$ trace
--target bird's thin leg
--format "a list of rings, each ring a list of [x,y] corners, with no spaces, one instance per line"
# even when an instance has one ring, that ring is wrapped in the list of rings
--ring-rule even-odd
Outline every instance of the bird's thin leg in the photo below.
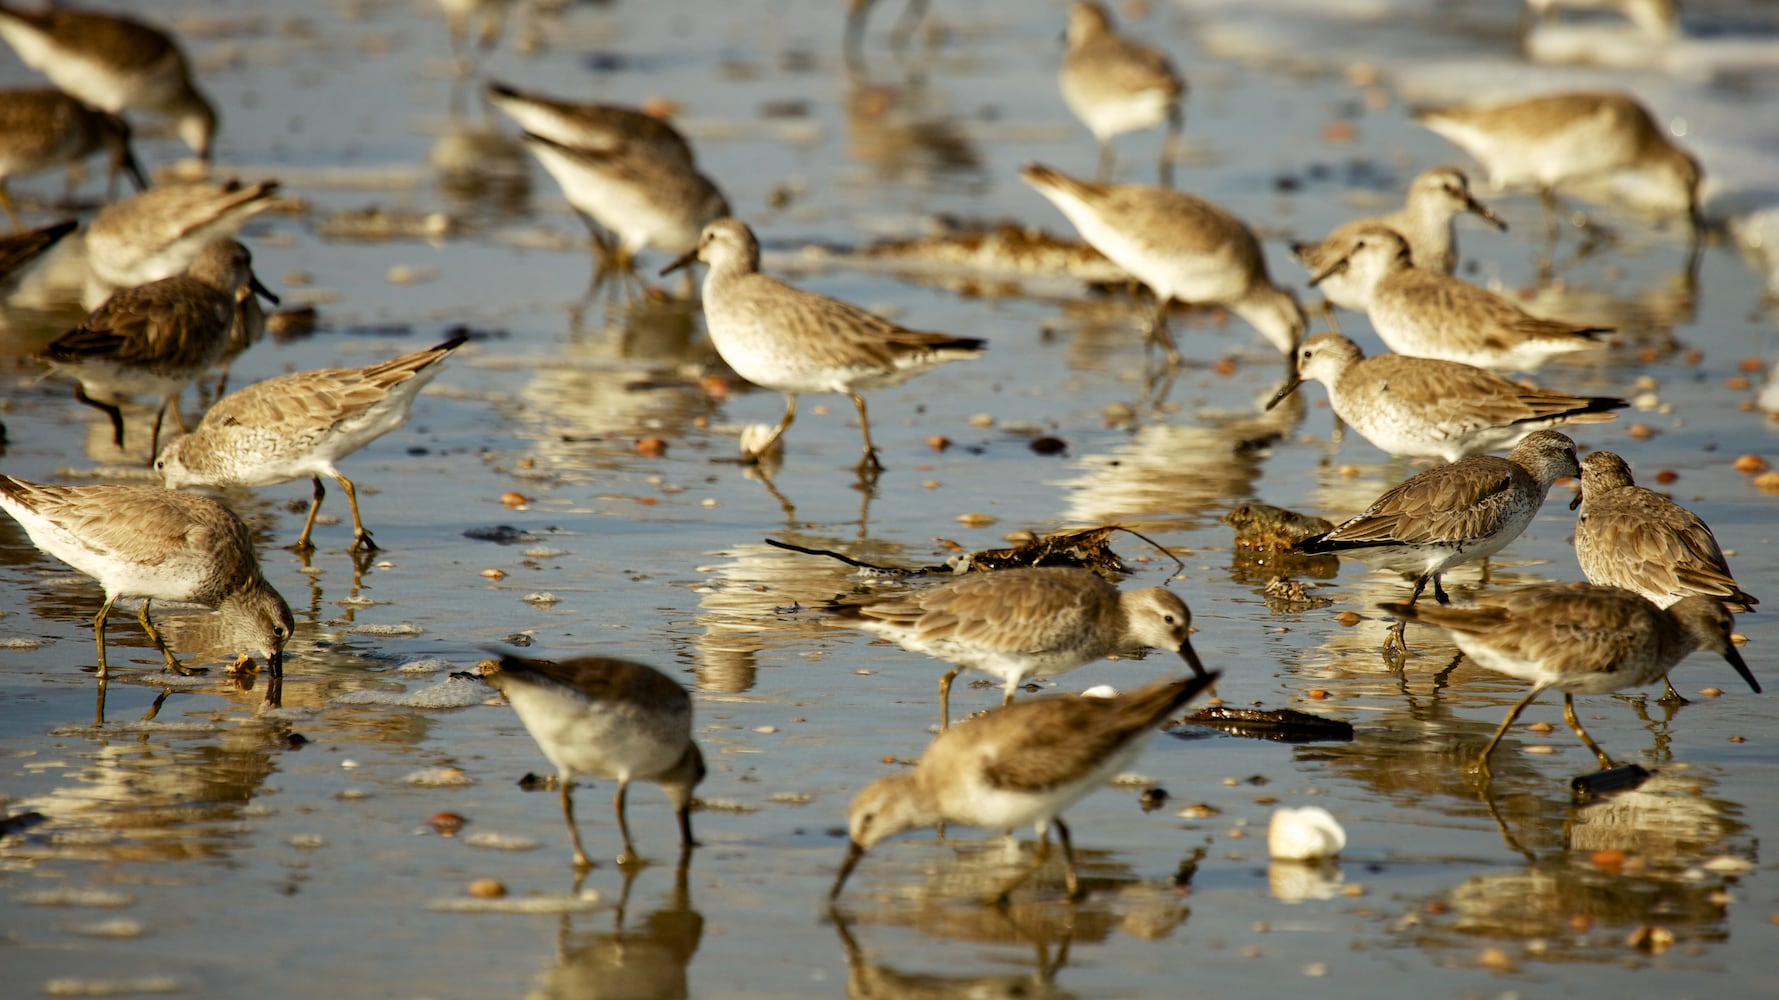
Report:
[[[313,485],[312,498],[304,527],[297,542],[291,547],[299,552],[308,552],[314,550],[311,535],[320,508],[325,495],[325,488],[320,476],[312,476]]]
[[[1159,167],[1159,184],[1165,188],[1172,188],[1175,149],[1181,134],[1183,123],[1183,117],[1179,105],[1175,103],[1169,107],[1167,125],[1162,145]]]
[[[871,437],[866,404],[862,396],[855,392],[848,392],[849,396],[854,403],[860,419],[863,442],[863,453],[857,469],[861,474],[872,474],[883,470]]]
[[[1096,176],[1096,180],[1103,182],[1109,181],[1113,170],[1115,160],[1110,140],[1099,141],[1099,161]]]
[[[1490,756],[1499,742],[1520,714],[1545,688],[1535,686],[1525,697],[1514,706],[1495,733],[1481,754],[1472,765],[1470,769],[1486,776],[1490,774],[1488,763]]]
[[[1064,855],[1066,864],[1066,882],[1069,900],[1079,900],[1082,896],[1077,869],[1076,860],[1069,829],[1059,817],[1053,820]]]
[[[363,525],[356,497],[356,490],[352,481],[343,475],[335,473],[335,477],[345,492],[349,502],[354,526],[354,541],[351,550],[356,551],[362,547],[366,552],[377,552],[379,548]]]
[[[626,811],[627,801],[628,779],[620,777],[613,804],[622,839],[623,851],[618,860],[619,865],[630,865],[642,860],[634,851],[628,828]]]
[[[1157,294],[1157,305],[1146,328],[1147,344],[1161,347],[1171,367],[1178,367],[1181,359],[1176,345],[1167,324],[1167,315],[1171,299]]]
[[[586,869],[594,867],[594,863],[585,851],[574,819],[571,792],[573,783],[565,773],[559,776],[560,801],[565,819],[570,833],[574,851],[574,864],[577,869]]]
[[[1574,712],[1572,695],[1564,693],[1564,718],[1589,750],[1594,753],[1602,770],[1608,770],[1618,765],[1607,755],[1585,730]]]
[[[786,392],[786,410],[781,420],[765,441],[760,444],[754,451],[744,457],[750,461],[758,461],[767,455],[795,420],[798,395],[793,392]]]
[[[167,669],[184,676],[193,676],[205,674],[207,669],[185,667],[176,660],[149,617],[150,599],[144,599],[139,611],[139,621],[157,649],[163,656]]]
[[[98,660],[98,668],[97,677],[102,683],[108,679],[108,670],[105,641],[105,627],[108,616],[115,602],[115,596],[108,596],[93,621]]]
[[[941,733],[949,727],[949,692],[954,681],[964,668],[958,665],[945,674],[940,681],[939,691],[941,706]]]
[[[83,384],[77,383],[72,393],[79,402],[105,412],[113,425],[114,433],[114,446],[122,449],[124,440],[124,423],[120,407],[95,399],[87,393]]]
[[[690,816],[691,810],[691,802],[689,796],[687,801],[676,809],[676,818],[678,822],[681,838],[681,858],[682,866],[689,853],[694,847],[699,846],[693,835]]]
[[[1685,698],[1673,686],[1670,678],[1664,675],[1665,692],[1658,701],[1665,704],[1683,705],[1691,703]]]

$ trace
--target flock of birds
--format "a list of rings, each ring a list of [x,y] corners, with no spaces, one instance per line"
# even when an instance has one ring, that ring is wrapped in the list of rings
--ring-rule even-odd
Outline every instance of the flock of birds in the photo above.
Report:
[[[1531,316],[1509,299],[1455,277],[1454,218],[1467,211],[1500,226],[1457,168],[1437,167],[1414,179],[1401,212],[1346,225],[1295,252],[1333,309],[1364,310],[1392,354],[1368,358],[1338,331],[1310,336],[1297,296],[1271,279],[1255,233],[1227,209],[1169,186],[1187,85],[1160,50],[1119,32],[1103,5],[1077,1],[1070,9],[1060,91],[1099,143],[1101,179],[1078,178],[1036,163],[1020,172],[1098,250],[1154,295],[1145,336],[1178,365],[1166,319],[1173,304],[1222,307],[1245,320],[1289,360],[1291,375],[1274,404],[1308,380],[1324,383],[1337,416],[1383,451],[1444,462],[1392,487],[1355,518],[1294,544],[1298,553],[1340,553],[1415,577],[1391,640],[1412,620],[1443,628],[1475,663],[1532,683],[1475,764],[1479,772],[1523,707],[1548,689],[1563,693],[1567,721],[1606,768],[1614,765],[1575,719],[1570,697],[1653,682],[1695,649],[1719,652],[1759,691],[1731,640],[1732,614],[1757,602],[1738,587],[1709,528],[1688,510],[1634,483],[1627,463],[1606,451],[1579,458],[1558,425],[1610,419],[1623,400],[1546,391],[1499,373],[1529,371],[1557,354],[1600,349],[1605,331]],[[153,187],[103,209],[88,225],[87,319],[43,350],[43,363],[76,381],[75,396],[107,413],[122,447],[121,397],[160,399],[147,450],[165,486],[36,484],[0,475],[0,504],[41,549],[99,581],[106,597],[94,620],[103,721],[106,618],[119,598],[141,598],[140,621],[170,669],[185,673],[148,616],[155,599],[209,604],[268,665],[267,703],[278,704],[292,612],[261,574],[246,526],[220,502],[187,490],[313,480],[314,494],[296,548],[310,549],[325,476],[338,482],[351,506],[355,551],[377,549],[338,461],[404,422],[415,397],[465,338],[369,366],[285,374],[223,396],[188,433],[178,410],[179,393],[263,333],[265,291],[234,232],[271,202],[277,184],[202,181]],[[952,663],[940,684],[941,734],[912,771],[871,783],[850,806],[851,850],[832,888],[837,896],[863,852],[903,829],[945,823],[1038,830],[1038,859],[994,897],[1001,901],[1044,862],[1052,827],[1063,845],[1071,895],[1078,890],[1070,834],[1058,814],[1131,762],[1152,730],[1217,679],[1192,651],[1188,607],[1166,587],[1122,592],[1085,568],[1023,568],[973,575],[905,597],[843,601],[830,618]],[[636,284],[636,257],[651,250],[676,256],[662,273],[703,262],[702,306],[712,346],[743,379],[785,393],[784,418],[743,454],[757,461],[781,447],[802,393],[843,393],[856,405],[863,437],[859,476],[880,474],[863,393],[984,352],[982,339],[914,330],[760,273],[760,246],[672,125],[635,109],[566,101],[491,82],[487,99],[524,129],[524,141],[593,230],[597,279]],[[123,112],[162,114],[205,161],[219,120],[170,35],[124,15],[0,8],[0,36],[59,88],[0,94],[0,205],[20,224],[3,180],[104,154],[144,187]],[[553,663],[502,654],[482,666],[557,769],[577,867],[593,864],[575,825],[570,791],[577,778],[614,778],[624,862],[635,859],[624,807],[632,779],[664,787],[690,848],[692,791],[706,773],[685,688],[649,666],[596,656]],[[1648,208],[1700,232],[1699,168],[1632,97],[1608,92],[1558,94],[1492,107],[1427,110],[1420,120],[1471,154],[1496,187],[1533,187],[1549,202],[1570,183],[1632,177]],[[1588,582],[1485,592],[1467,607],[1449,606],[1442,573],[1501,551],[1524,531],[1559,478],[1582,479],[1574,546]],[[1018,686],[1139,646],[1178,652],[1192,674],[1108,697],[1060,695],[1012,701]],[[1108,182],[1117,135],[1165,127],[1159,186]],[[952,728],[948,690],[965,668],[1003,681],[1003,706]],[[869,2],[853,0],[847,36],[855,46]],[[12,238],[21,248],[67,234],[68,226]],[[162,442],[162,419],[170,413],[182,433]]]

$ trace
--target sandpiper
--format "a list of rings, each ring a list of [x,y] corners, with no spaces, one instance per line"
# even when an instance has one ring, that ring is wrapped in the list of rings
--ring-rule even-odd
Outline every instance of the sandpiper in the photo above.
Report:
[[[1629,467],[1620,456],[1608,451],[1595,451],[1581,461],[1581,491],[1570,506],[1580,508],[1574,538],[1575,551],[1582,571],[1592,583],[1628,589],[1667,609],[1686,596],[1703,595],[1725,601],[1733,611],[1745,611],[1759,602],[1737,585],[1711,529],[1695,513],[1654,491],[1636,486]],[[1668,682],[1664,700],[1683,700]]]
[[[949,691],[957,675],[969,667],[1003,680],[1003,705],[1012,702],[1014,692],[1028,677],[1063,673],[1112,654],[1149,647],[1178,652],[1198,677],[1206,673],[1190,643],[1190,612],[1180,597],[1162,586],[1122,592],[1089,569],[1040,566],[974,573],[912,596],[844,604],[836,608],[835,622],[883,635],[905,647],[956,664],[940,681],[941,729],[949,725]]]
[[[584,848],[574,819],[571,792],[577,778],[606,778],[618,781],[614,807],[623,842],[620,866],[642,860],[633,847],[626,818],[626,796],[631,779],[657,782],[673,804],[679,824],[682,854],[694,847],[690,818],[693,791],[707,774],[704,758],[692,735],[692,701],[682,685],[652,667],[618,658],[588,656],[557,662],[504,655],[481,663],[484,679],[503,693],[545,756],[557,768],[561,806],[573,841],[575,866],[585,869],[594,865]]]
[[[598,257],[594,278],[596,285],[609,274],[634,275],[634,255],[649,247],[677,255],[695,250],[705,226],[729,214],[729,205],[716,185],[676,153],[664,153],[655,143],[626,141],[602,148],[583,148],[527,131],[523,138],[525,145],[561,186],[564,196],[591,227]],[[609,228],[616,238],[614,247],[596,227]]]
[[[1517,538],[1532,521],[1555,479],[1579,475],[1574,442],[1560,432],[1542,429],[1527,436],[1504,458],[1482,454],[1424,471],[1387,490],[1358,515],[1325,532],[1297,543],[1292,550],[1302,553],[1330,552],[1417,577],[1409,602],[1414,605],[1430,580],[1440,605],[1450,602],[1440,578],[1452,566],[1493,556]]]
[[[1686,596],[1664,610],[1633,591],[1587,583],[1536,585],[1481,597],[1473,607],[1434,607],[1405,604],[1380,604],[1389,613],[1444,628],[1463,654],[1482,667],[1533,682],[1533,689],[1513,707],[1472,768],[1487,775],[1489,756],[1521,711],[1547,689],[1563,692],[1565,720],[1597,758],[1602,770],[1616,766],[1583,729],[1573,710],[1572,695],[1606,693],[1654,682],[1696,649],[1722,654],[1757,694],[1762,689],[1731,641],[1732,614],[1715,598],[1700,595]]]
[[[279,182],[270,179],[246,186],[233,179],[226,181],[163,185],[106,207],[95,216],[85,236],[89,268],[81,302],[86,309],[96,309],[117,290],[135,287],[184,272],[208,243],[234,236],[251,217],[271,207]]]
[[[105,638],[105,621],[119,597],[143,598],[138,618],[170,671],[186,674],[198,673],[176,661],[148,616],[152,599],[194,602],[216,608],[246,642],[267,660],[270,677],[266,701],[276,704],[285,648],[295,624],[286,602],[261,574],[248,528],[227,507],[207,498],[157,487],[108,485],[64,486],[34,483],[0,475],[0,505],[19,523],[38,548],[100,582],[106,598],[93,622],[101,683],[108,678]]]
[[[1372,325],[1382,341],[1397,354],[1449,360],[1497,370],[1533,370],[1555,355],[1602,347],[1596,336],[1614,331],[1534,317],[1503,296],[1460,279],[1414,265],[1407,242],[1393,230],[1370,225],[1353,234],[1348,250],[1312,279],[1313,286],[1341,272],[1352,275],[1354,292],[1362,296]]]
[[[1553,207],[1556,188],[1602,179],[1623,183],[1614,193],[1657,213],[1684,213],[1696,237],[1704,225],[1699,208],[1700,167],[1695,158],[1675,145],[1642,104],[1623,92],[1605,91],[1549,94],[1490,106],[1423,109],[1415,115],[1419,122],[1465,150],[1486,167],[1492,187],[1536,187],[1548,208]]]
[[[574,102],[520,89],[498,81],[489,81],[484,91],[489,102],[510,118],[526,132],[568,147],[591,150],[607,150],[628,144],[650,148],[663,157],[676,160],[690,168],[694,162],[694,153],[687,139],[670,123],[658,116],[633,108],[611,104]]]
[[[999,891],[991,902],[1005,906],[1010,892],[1031,877],[1049,857],[1048,828],[1056,827],[1067,865],[1067,886],[1071,899],[1081,894],[1070,833],[1058,814],[1132,764],[1141,753],[1151,731],[1221,676],[1215,673],[1157,682],[1131,693],[1102,698],[1071,695],[1043,696],[1004,706],[938,735],[911,772],[879,779],[857,794],[849,809],[850,848],[829,894],[835,899],[862,855],[878,843],[905,830],[947,822],[999,830],[1031,823],[1039,834],[1035,862]]]
[[[1391,354],[1367,358],[1349,338],[1327,332],[1307,339],[1297,352],[1297,372],[1266,405],[1270,409],[1309,379],[1324,383],[1336,415],[1381,450],[1398,455],[1440,458],[1451,463],[1481,453],[1512,447],[1534,431],[1568,423],[1594,423],[1615,419],[1610,411],[1628,406],[1625,400],[1609,397],[1582,397],[1521,385],[1487,370],[1458,362]]]
[[[217,117],[212,104],[193,84],[187,61],[178,44],[164,31],[135,19],[116,14],[73,10],[23,11],[8,5],[0,5],[0,34],[17,52],[24,63],[46,74],[57,87],[89,105],[114,113],[135,109],[154,112],[171,118],[177,133],[203,161],[210,160]]]
[[[1099,145],[1098,179],[1108,180],[1114,164],[1112,140],[1118,135],[1167,123],[1160,161],[1160,183],[1171,187],[1173,148],[1179,137],[1186,84],[1163,52],[1151,45],[1119,34],[1103,4],[1078,0],[1069,7],[1066,52],[1059,79],[1062,95],[1071,112],[1089,128]]]
[[[271,485],[306,476],[312,478],[314,490],[303,530],[294,547],[301,552],[314,548],[310,538],[325,492],[321,477],[327,475],[339,482],[350,503],[354,528],[353,550],[379,548],[362,524],[354,484],[334,464],[405,422],[419,392],[439,372],[442,361],[469,338],[461,335],[427,349],[361,368],[311,370],[271,378],[239,390],[214,404],[193,432],[169,440],[154,463],[167,488]]]
[[[182,432],[186,429],[176,401],[181,391],[221,357],[247,296],[267,293],[252,273],[250,252],[238,241],[223,239],[207,245],[185,273],[119,292],[90,314],[82,324],[53,341],[40,355],[45,362],[77,379],[75,398],[106,413],[113,424],[115,445],[123,447],[124,425],[120,409],[104,398],[147,393],[161,397],[150,445],[151,457],[158,448],[160,427],[169,408]]]
[[[1351,221],[1340,225],[1321,241],[1292,243],[1293,255],[1314,275],[1323,273],[1351,249],[1352,239],[1367,227],[1380,225],[1399,233],[1408,245],[1415,266],[1445,274],[1453,274],[1457,259],[1455,218],[1464,212],[1474,213],[1504,232],[1507,225],[1472,195],[1466,175],[1454,166],[1439,166],[1424,171],[1411,182],[1403,209],[1387,215]],[[1368,295],[1353,287],[1350,275],[1335,273],[1317,286],[1331,305],[1357,312],[1365,312]]]
[[[1280,351],[1289,355],[1304,334],[1304,315],[1291,293],[1272,284],[1257,238],[1239,218],[1207,200],[1163,188],[1131,184],[1111,185],[1073,178],[1039,164],[1030,164],[1021,170],[1022,179],[1058,207],[1090,244],[1148,287],[1156,295],[1157,307],[1148,325],[1148,336],[1176,362],[1179,356],[1165,324],[1169,303],[1225,306],[1254,326]]]
[[[986,345],[981,339],[909,330],[845,302],[796,288],[759,272],[760,248],[751,229],[738,219],[722,219],[707,225],[696,247],[663,269],[663,275],[699,260],[708,266],[701,299],[711,341],[728,366],[750,383],[784,392],[787,403],[783,418],[765,440],[755,443],[745,457],[752,460],[769,453],[795,418],[798,395],[805,392],[845,393],[857,407],[864,446],[858,468],[863,474],[880,470],[862,391],[894,385],[944,363],[979,356]]]
[[[115,178],[120,171],[128,174],[140,192],[149,185],[132,151],[130,127],[119,116],[92,108],[53,88],[0,91],[0,202],[17,231],[25,228],[5,184],[7,179],[75,165],[101,150],[109,155],[109,196],[115,194]]]

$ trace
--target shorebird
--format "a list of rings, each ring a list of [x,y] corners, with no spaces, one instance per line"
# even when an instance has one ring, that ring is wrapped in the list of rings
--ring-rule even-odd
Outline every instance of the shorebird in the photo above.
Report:
[[[662,270],[662,276],[698,260],[709,266],[701,295],[709,336],[720,356],[739,376],[754,384],[784,392],[787,404],[783,418],[765,440],[755,443],[744,457],[751,462],[769,453],[795,418],[798,395],[808,391],[846,394],[858,409],[864,448],[857,467],[863,475],[880,470],[862,391],[891,386],[952,360],[979,357],[986,344],[981,339],[909,330],[845,302],[796,288],[759,272],[760,250],[754,235],[745,222],[725,218],[706,226],[696,246]]]
[[[705,226],[730,214],[728,203],[717,186],[677,153],[651,142],[624,141],[600,148],[584,148],[527,131],[523,137],[524,144],[559,184],[566,199],[590,226],[597,256],[594,283],[599,284],[609,274],[633,276],[635,254],[651,247],[676,256],[696,249]],[[610,229],[616,240],[608,240],[598,227]]]
[[[1151,731],[1221,676],[1215,673],[1157,682],[1131,693],[1102,698],[1055,694],[1007,705],[939,734],[912,771],[878,779],[857,794],[848,810],[849,850],[829,894],[835,899],[864,853],[885,839],[907,830],[946,822],[999,830],[1031,823],[1039,834],[1035,862],[993,896],[992,903],[1005,907],[1010,893],[1034,874],[1049,857],[1049,828],[1055,826],[1066,861],[1069,898],[1079,898],[1080,887],[1069,830],[1058,814],[1131,765],[1141,753]]]
[[[1496,370],[1532,370],[1559,354],[1602,347],[1596,336],[1613,330],[1534,317],[1503,296],[1460,279],[1414,265],[1404,238],[1386,227],[1368,226],[1353,235],[1349,249],[1311,280],[1312,287],[1341,272],[1351,274],[1355,291],[1364,296],[1368,316],[1381,341],[1398,354],[1455,361]]]
[[[131,148],[131,130],[123,119],[112,113],[96,110],[54,88],[0,91],[0,204],[18,231],[25,228],[5,185],[7,180],[63,167],[73,168],[88,157],[103,150],[109,157],[108,197],[115,195],[115,180],[120,171],[128,174],[139,192],[149,186]]]
[[[269,295],[252,272],[250,251],[237,241],[225,239],[207,245],[185,273],[116,293],[75,328],[53,341],[40,355],[45,362],[77,379],[75,398],[106,413],[113,424],[115,445],[123,447],[124,425],[120,408],[103,398],[149,393],[161,398],[151,437],[151,455],[158,449],[160,428],[169,408],[181,431],[186,429],[176,402],[180,392],[222,356],[246,298],[255,294]]]
[[[1667,609],[1689,595],[1702,595],[1724,601],[1732,611],[1747,611],[1759,601],[1739,587],[1711,530],[1697,515],[1659,493],[1635,485],[1631,471],[1621,457],[1609,451],[1595,451],[1581,461],[1581,491],[1570,506],[1579,510],[1573,542],[1580,567],[1591,583],[1628,589]],[[1684,700],[1664,678],[1667,687],[1663,700]]]
[[[139,109],[170,117],[177,133],[203,161],[209,162],[218,118],[211,102],[193,83],[186,58],[175,40],[162,30],[135,19],[116,14],[73,10],[24,11],[8,5],[0,5],[0,35],[16,50],[22,62],[44,73],[57,87],[90,106],[114,113]]]
[[[692,735],[692,702],[682,685],[650,666],[614,658],[589,656],[557,662],[500,655],[481,664],[484,679],[504,694],[543,753],[557,769],[561,805],[573,842],[575,867],[584,869],[595,865],[584,849],[574,818],[571,792],[577,778],[606,778],[619,782],[613,805],[624,844],[619,865],[641,861],[633,848],[626,817],[627,789],[632,779],[658,783],[674,806],[680,830],[682,854],[694,847],[690,818],[693,791],[707,774],[704,758]]]
[[[1186,84],[1163,52],[1151,45],[1119,34],[1103,4],[1078,0],[1069,7],[1066,53],[1059,78],[1061,93],[1071,112],[1089,128],[1099,145],[1098,179],[1108,180],[1114,164],[1112,141],[1117,135],[1166,123],[1159,168],[1161,185],[1171,187],[1173,149],[1181,131]]]
[[[592,150],[609,150],[626,144],[650,148],[663,157],[676,160],[689,168],[694,164],[694,153],[687,139],[673,126],[661,117],[637,109],[611,104],[573,102],[531,91],[524,91],[499,81],[489,81],[484,92],[491,104],[510,118],[526,132],[568,147]]]
[[[418,392],[439,372],[442,361],[469,338],[461,334],[434,347],[361,368],[311,370],[271,378],[241,389],[212,405],[193,433],[172,438],[159,453],[154,465],[168,488],[271,485],[306,476],[313,480],[313,493],[303,530],[294,548],[300,551],[313,550],[311,535],[325,492],[321,477],[326,475],[338,481],[350,504],[354,528],[353,551],[379,549],[362,523],[353,482],[337,469],[335,463],[406,422]]]
[[[1606,693],[1654,682],[1695,650],[1710,650],[1723,656],[1757,694],[1762,689],[1731,641],[1732,615],[1716,598],[1699,595],[1685,597],[1664,610],[1633,591],[1587,583],[1537,585],[1481,597],[1473,607],[1435,607],[1390,603],[1379,607],[1406,620],[1419,621],[1445,629],[1463,654],[1482,667],[1532,682],[1534,688],[1514,706],[1471,769],[1487,774],[1489,756],[1521,711],[1547,689],[1563,692],[1565,720],[1597,759],[1602,770],[1616,765],[1590,737],[1575,716],[1571,695]]]
[[[108,679],[104,623],[118,598],[143,598],[138,619],[164,660],[166,669],[184,675],[203,672],[182,666],[174,657],[148,615],[152,599],[193,602],[214,607],[249,646],[266,658],[270,676],[266,702],[277,704],[284,651],[295,624],[287,604],[261,574],[248,528],[227,508],[208,498],[150,486],[57,486],[0,476],[0,507],[18,521],[38,548],[100,582],[106,598],[93,621],[100,683]]]
[[[1280,351],[1289,355],[1304,334],[1304,315],[1291,293],[1272,284],[1257,238],[1239,218],[1207,200],[1163,188],[1131,184],[1110,185],[1073,178],[1045,166],[1031,163],[1021,170],[1022,179],[1050,201],[1069,219],[1087,242],[1150,289],[1158,302],[1146,329],[1150,342],[1160,345],[1174,363],[1179,355],[1165,324],[1170,302],[1224,306],[1251,324]]]
[[[1324,272],[1351,249],[1352,240],[1369,226],[1382,226],[1398,233],[1408,245],[1414,266],[1448,275],[1454,273],[1457,257],[1455,218],[1465,212],[1473,213],[1504,232],[1508,226],[1471,194],[1467,177],[1456,167],[1440,166],[1423,171],[1411,182],[1403,209],[1387,215],[1350,221],[1339,226],[1321,241],[1292,243],[1293,254],[1313,276]],[[1368,296],[1363,289],[1354,288],[1351,276],[1336,273],[1317,285],[1330,305],[1364,313]]]
[[[1037,567],[974,573],[908,597],[841,604],[833,621],[888,637],[905,648],[956,664],[940,681],[941,729],[949,726],[949,691],[956,677],[967,667],[995,676],[1003,681],[1003,706],[1011,702],[1015,691],[1028,677],[1063,673],[1112,654],[1150,646],[1178,653],[1199,677],[1206,673],[1189,641],[1190,612],[1180,597],[1162,586],[1122,592],[1089,569],[1063,567]]]
[[[94,217],[85,236],[89,267],[81,302],[86,309],[97,309],[115,292],[179,274],[188,268],[207,244],[234,236],[251,217],[272,207],[278,181],[268,180],[249,185],[233,180],[164,185],[107,206]]]
[[[1292,549],[1300,553],[1333,553],[1417,577],[1408,604],[1413,605],[1431,581],[1438,604],[1450,603],[1440,578],[1450,566],[1491,557],[1516,539],[1532,521],[1555,479],[1579,475],[1574,442],[1558,431],[1540,430],[1523,439],[1506,458],[1480,455],[1424,471],[1387,490],[1358,515],[1323,533],[1298,542]]]
[[[1348,338],[1328,332],[1307,339],[1297,351],[1297,372],[1266,405],[1269,410],[1305,382],[1313,379],[1326,385],[1335,414],[1378,448],[1390,454],[1440,458],[1449,463],[1486,452],[1510,448],[1535,431],[1569,423],[1593,423],[1614,420],[1612,411],[1629,405],[1624,400],[1610,397],[1582,397],[1521,385],[1484,369],[1458,362],[1391,354],[1367,358]]]
[[[1550,94],[1488,106],[1431,108],[1416,112],[1416,120],[1469,153],[1486,168],[1493,188],[1530,187],[1538,190],[1553,219],[1556,188],[1609,179],[1629,186],[1613,192],[1658,213],[1684,214],[1696,239],[1704,228],[1699,203],[1700,165],[1691,155],[1677,146],[1638,100],[1620,91]]]

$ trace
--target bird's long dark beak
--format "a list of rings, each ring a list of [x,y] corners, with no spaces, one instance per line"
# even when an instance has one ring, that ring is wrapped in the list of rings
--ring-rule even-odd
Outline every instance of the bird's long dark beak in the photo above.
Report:
[[[1343,257],[1319,274],[1312,277],[1308,284],[1309,287],[1315,287],[1325,280],[1337,274],[1344,272],[1349,266],[1349,261],[1348,257]]]
[[[1301,376],[1293,375],[1265,405],[1264,409],[1268,411],[1273,409],[1303,384]]]
[[[139,193],[149,190],[150,184],[147,176],[133,152],[126,147],[122,157],[121,166],[130,178]]]
[[[1504,232],[1508,230],[1508,225],[1488,208],[1473,197],[1466,195],[1466,209],[1482,218],[1494,226],[1500,231]]]
[[[1205,678],[1209,676],[1188,639],[1182,643],[1179,653],[1198,678]]]
[[[667,265],[659,272],[657,276],[663,276],[688,266],[698,259],[698,249],[694,248],[676,259]]]
[[[1584,489],[1577,491],[1575,495],[1571,500],[1568,506],[1569,510],[1574,511],[1578,509],[1582,504],[1584,499]]]
[[[250,276],[249,287],[251,291],[276,307],[281,304],[281,299],[262,284],[256,276]]]
[[[1732,645],[1727,647],[1723,656],[1746,682],[1755,693],[1761,693],[1762,689],[1758,681],[1754,676],[1736,648]]]
[[[829,894],[829,900],[836,899],[842,891],[844,884],[859,861],[865,853],[865,849],[856,840],[849,843],[848,853],[841,866]]]

